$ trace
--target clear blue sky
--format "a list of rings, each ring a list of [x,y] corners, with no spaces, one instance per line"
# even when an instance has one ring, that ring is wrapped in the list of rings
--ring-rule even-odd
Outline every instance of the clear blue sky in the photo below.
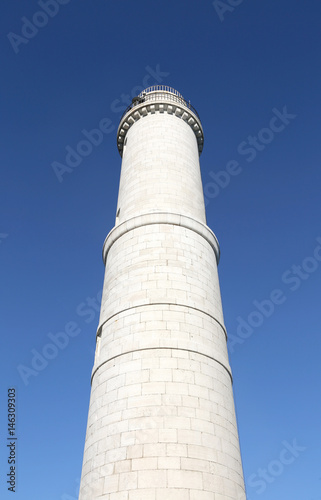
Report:
[[[43,15],[47,3],[3,1],[1,7],[1,216],[0,229],[1,287],[0,498],[12,498],[5,482],[8,466],[6,407],[7,391],[12,385],[17,391],[17,500],[75,500],[78,496],[98,314],[96,297],[102,286],[104,270],[101,258],[102,242],[114,223],[121,160],[116,147],[116,131],[123,104],[145,82],[172,85],[194,104],[201,117],[206,141],[200,162],[207,201],[208,225],[215,231],[221,246],[220,278],[226,326],[231,338],[229,343],[244,470],[249,500],[321,500],[320,441],[320,300],[321,282],[320,169],[321,3],[316,0],[230,1],[213,4],[212,0],[158,1],[63,1],[57,9],[51,2],[51,18]],[[100,142],[72,168],[66,164],[67,147],[74,149],[85,138],[83,132],[100,126],[106,127]],[[73,334],[65,348],[48,349],[52,337],[67,329]],[[52,166],[54,162],[68,166],[59,181]],[[31,364],[36,352],[52,357],[45,366],[39,359]],[[31,371],[18,374],[22,365]],[[95,298],[90,306],[84,306],[88,298]]]

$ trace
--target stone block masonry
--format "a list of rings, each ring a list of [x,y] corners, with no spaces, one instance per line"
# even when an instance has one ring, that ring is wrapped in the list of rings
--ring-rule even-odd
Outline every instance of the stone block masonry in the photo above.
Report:
[[[244,485],[232,388],[232,373],[229,365],[217,267],[219,259],[219,245],[213,232],[207,227],[199,162],[199,155],[203,146],[203,132],[198,115],[176,90],[163,86],[154,86],[144,91],[122,117],[117,134],[118,149],[123,157],[115,225],[106,238],[103,249],[103,257],[106,268],[95,357],[79,500],[233,500],[244,497]]]

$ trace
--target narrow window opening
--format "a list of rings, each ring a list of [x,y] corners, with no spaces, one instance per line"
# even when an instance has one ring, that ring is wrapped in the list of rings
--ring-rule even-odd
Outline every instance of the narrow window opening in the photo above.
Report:
[[[118,208],[116,215],[116,226],[119,222],[120,208]]]
[[[96,340],[96,350],[95,357],[97,360],[97,356],[98,357],[100,353],[101,341],[101,332],[97,335]]]

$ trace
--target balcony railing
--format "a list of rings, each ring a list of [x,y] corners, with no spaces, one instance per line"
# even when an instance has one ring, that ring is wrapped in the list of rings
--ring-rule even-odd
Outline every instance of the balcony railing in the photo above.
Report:
[[[177,96],[184,100],[183,96],[175,89],[171,87],[164,85],[155,85],[147,88],[139,94],[139,98],[140,97],[144,94],[144,95],[148,93],[161,91],[168,92]]]
[[[190,101],[186,101],[180,93],[171,87],[163,85],[155,85],[150,87],[149,87],[143,91],[136,97],[134,97],[131,104],[127,108],[122,115],[120,120],[133,108],[145,102],[148,103],[151,101],[160,102],[164,100],[174,102],[181,104],[192,111],[198,118],[200,118],[195,108],[191,105]]]

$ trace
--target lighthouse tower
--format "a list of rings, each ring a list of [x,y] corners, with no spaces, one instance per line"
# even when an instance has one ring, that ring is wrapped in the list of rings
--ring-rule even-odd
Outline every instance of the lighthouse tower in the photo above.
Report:
[[[122,162],[115,226],[108,235],[103,245],[103,258],[106,268],[92,379],[92,385],[79,500],[245,500],[244,485],[232,388],[232,376],[229,364],[218,277],[219,245],[213,232],[207,227],[199,161],[203,145],[203,129],[196,110],[175,90],[166,86],[158,85],[148,88],[137,97],[121,118],[117,134],[117,143]]]

